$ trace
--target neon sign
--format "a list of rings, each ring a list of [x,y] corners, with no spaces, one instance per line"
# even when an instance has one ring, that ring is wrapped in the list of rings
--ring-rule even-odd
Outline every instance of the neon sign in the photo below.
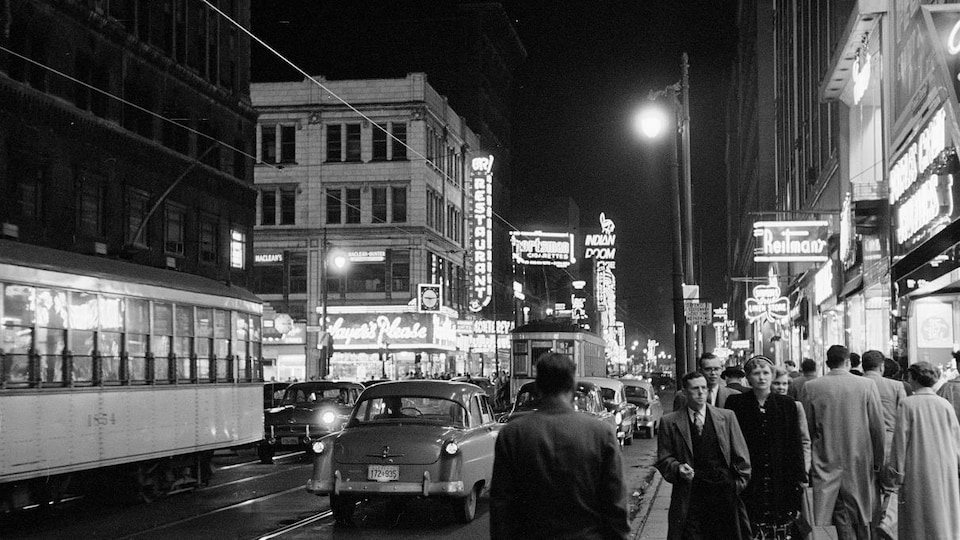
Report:
[[[513,249],[513,259],[517,264],[534,265],[550,265],[562,268],[568,267],[571,263],[576,262],[573,251],[574,241],[573,235],[569,233],[551,233],[539,231],[528,232],[520,231],[511,231],[511,242]]]
[[[780,287],[774,284],[760,285],[753,288],[753,297],[749,298],[745,301],[745,316],[750,322],[761,321],[779,322],[788,318],[790,310],[789,299],[781,295],[781,291]]]
[[[616,244],[615,226],[614,222],[608,218],[602,211],[599,217],[602,234],[592,234],[586,235],[584,242],[585,248],[584,258],[593,258],[598,260],[606,260],[613,261],[616,256]]]
[[[952,194],[953,178],[952,174],[939,175],[931,174],[923,180],[914,193],[900,205],[896,211],[897,217],[897,224],[896,235],[898,244],[905,244],[924,231],[932,230],[948,223],[953,213],[953,199]]]
[[[283,253],[266,253],[264,254],[254,254],[254,263],[277,263],[283,261]]]
[[[478,157],[471,160],[471,181],[473,200],[473,208],[471,214],[473,242],[473,279],[470,291],[469,309],[474,312],[478,312],[491,302],[492,294],[492,171],[494,156],[490,155],[486,157]]]
[[[754,262],[820,262],[828,260],[827,234],[829,225],[827,221],[762,221],[754,223],[754,235],[757,239],[758,247],[754,250]]]
[[[919,175],[923,173],[936,159],[942,150],[947,147],[946,136],[946,116],[945,109],[941,108],[934,115],[928,124],[890,170],[890,204],[896,203],[918,179]]]

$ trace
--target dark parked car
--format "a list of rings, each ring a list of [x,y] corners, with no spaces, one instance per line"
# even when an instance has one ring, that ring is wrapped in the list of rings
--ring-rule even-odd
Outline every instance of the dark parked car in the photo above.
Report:
[[[637,419],[636,426],[639,431],[647,433],[651,438],[657,433],[663,413],[663,407],[652,383],[646,380],[624,378],[620,380],[624,383],[626,399],[637,407]]]
[[[357,501],[369,498],[436,498],[449,501],[459,522],[468,522],[475,519],[478,499],[482,491],[489,488],[492,475],[495,443],[499,430],[485,393],[475,385],[458,382],[431,380],[403,380],[378,384],[364,390],[345,428],[340,432],[316,442],[313,472],[305,487],[309,493],[330,496],[330,506],[337,524],[350,523]]]
[[[264,440],[258,445],[258,454],[262,463],[271,463],[276,451],[282,449],[298,449],[310,451],[313,442],[331,433],[341,430],[347,419],[363,388],[360,384],[354,382],[338,381],[309,381],[292,384],[286,389],[282,400],[278,406],[264,411],[265,431]]]
[[[480,387],[488,396],[489,400],[493,401],[495,398],[496,389],[495,387],[488,378],[482,377],[462,376],[453,378],[452,381],[459,382],[466,382]]]
[[[630,445],[635,434],[637,407],[629,402],[626,398],[624,385],[621,379],[614,379],[602,377],[589,377],[582,380],[592,382],[600,386],[604,406],[616,416],[617,434],[623,444]]]
[[[601,387],[592,382],[578,381],[573,398],[574,409],[591,416],[614,427],[618,432],[615,414],[607,410],[603,403],[601,391]],[[530,413],[538,409],[541,404],[541,396],[535,382],[529,382],[520,387],[513,408],[507,413],[500,417],[499,422],[506,422]]]

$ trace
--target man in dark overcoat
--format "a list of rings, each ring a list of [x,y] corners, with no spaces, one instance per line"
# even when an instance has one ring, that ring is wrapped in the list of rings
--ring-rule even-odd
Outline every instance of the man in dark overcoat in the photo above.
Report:
[[[702,373],[692,372],[682,376],[682,390],[686,396],[686,406],[663,416],[658,436],[658,455],[656,467],[673,488],[668,516],[668,540],[730,540],[750,538],[750,527],[745,508],[739,496],[748,483],[751,472],[748,449],[735,415],[732,411],[717,408],[706,403],[707,383]]]

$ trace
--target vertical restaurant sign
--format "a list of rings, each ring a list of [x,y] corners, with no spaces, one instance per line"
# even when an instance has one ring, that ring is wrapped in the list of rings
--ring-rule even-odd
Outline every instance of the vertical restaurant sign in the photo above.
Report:
[[[479,312],[490,303],[492,296],[492,281],[493,277],[492,260],[492,171],[494,156],[490,155],[485,157],[476,157],[471,160],[471,186],[473,205],[471,212],[472,236],[473,243],[472,252],[473,257],[472,280],[470,290],[469,309],[474,312]]]
[[[941,106],[914,138],[891,168],[889,176],[890,195],[889,199],[892,209],[893,236],[899,253],[904,253],[928,239],[952,220],[954,216],[954,198],[953,173],[956,168],[956,153],[948,139],[945,108]]]

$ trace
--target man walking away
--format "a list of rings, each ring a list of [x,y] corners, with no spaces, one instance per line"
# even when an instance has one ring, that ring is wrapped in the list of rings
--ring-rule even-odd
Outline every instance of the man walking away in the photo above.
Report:
[[[804,384],[810,380],[817,378],[817,364],[813,359],[805,358],[801,363],[801,376],[791,379],[788,386],[787,395],[788,395],[796,400],[799,400],[800,390]]]
[[[751,473],[749,452],[735,414],[731,411],[714,407],[706,402],[707,386],[704,374],[692,371],[682,377],[682,391],[686,395],[685,406],[663,416],[658,434],[658,450],[656,468],[673,487],[668,515],[668,540],[734,540],[751,538],[750,527],[745,507],[739,496],[748,483]]]
[[[817,525],[835,524],[839,540],[869,540],[870,528],[878,494],[877,475],[884,463],[884,425],[879,390],[873,381],[849,374],[849,350],[841,345],[832,345],[827,352],[827,365],[831,370],[824,376],[807,382],[802,386],[800,398],[806,412],[812,443],[812,484],[814,495],[814,518]]]
[[[862,363],[865,377],[875,382],[879,392],[883,413],[885,438],[884,451],[885,456],[889,456],[890,449],[894,433],[896,418],[897,408],[907,395],[903,385],[899,381],[883,378],[882,374],[884,367],[885,358],[882,352],[875,350],[869,350],[862,355]]]
[[[614,428],[573,409],[572,403],[575,386],[575,364],[567,355],[546,352],[537,362],[536,384],[542,396],[541,406],[537,411],[512,421],[503,427],[496,441],[493,477],[491,483],[490,530],[492,540],[533,539],[625,539],[629,537],[628,506],[621,451]]]

